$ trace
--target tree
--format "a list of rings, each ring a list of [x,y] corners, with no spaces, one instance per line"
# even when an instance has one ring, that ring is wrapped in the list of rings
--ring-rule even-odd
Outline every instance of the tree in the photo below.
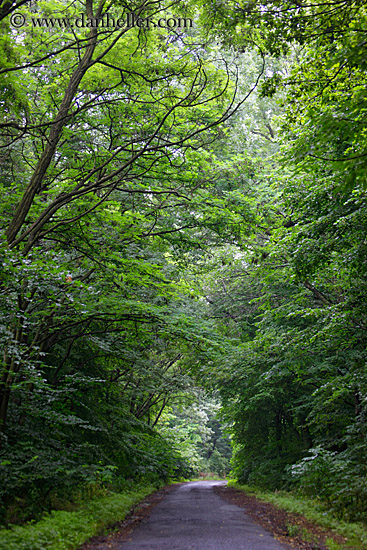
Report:
[[[366,276],[364,263],[365,201],[363,164],[364,150],[363,116],[356,105],[363,105],[362,90],[364,75],[360,62],[354,59],[351,45],[358,34],[356,13],[364,25],[363,7],[358,4],[345,15],[346,24],[332,42],[321,33],[310,36],[318,22],[312,16],[301,34],[292,35],[299,43],[309,41],[296,49],[290,76],[282,76],[287,95],[280,94],[285,110],[277,130],[282,147],[281,153],[265,164],[262,156],[254,154],[252,183],[265,180],[265,184],[254,199],[253,209],[256,213],[246,244],[237,242],[231,251],[216,251],[212,274],[208,275],[204,289],[211,315],[217,319],[218,329],[229,338],[232,345],[217,365],[210,365],[210,384],[219,389],[224,403],[224,413],[232,432],[235,449],[234,467],[237,477],[243,481],[273,487],[289,487],[295,482],[310,494],[321,496],[343,515],[360,519],[365,513],[363,479],[365,475],[365,410],[363,397],[365,390],[365,305],[363,292]],[[269,23],[269,34],[264,27],[262,47],[275,54],[271,47],[275,31],[281,27],[291,29],[291,17],[277,20],[271,9],[264,19]],[[277,69],[268,72],[269,79],[263,86],[263,101],[273,95],[282,74]],[[289,51],[289,34],[279,45]],[[355,114],[352,118],[345,114],[349,109]],[[341,35],[347,46],[342,50]],[[220,17],[217,28],[222,32]]]
[[[212,142],[221,136],[219,127],[239,108],[256,84],[256,78],[238,101],[236,68],[221,55],[216,47],[206,46],[205,56],[197,35],[185,28],[170,34],[165,30],[138,27],[117,29],[95,24],[80,30],[60,22],[81,16],[79,6],[58,2],[23,8],[29,24],[20,31],[10,27],[6,18],[2,23],[4,30],[1,98],[3,111],[1,144],[10,161],[2,166],[2,239],[1,307],[3,356],[0,393],[3,496],[5,504],[23,495],[26,518],[45,507],[50,496],[76,484],[95,482],[111,472],[127,477],[150,476],[163,479],[185,472],[185,463],[156,430],[165,408],[190,387],[189,367],[214,356],[220,346],[212,324],[202,316],[194,294],[183,277],[186,265],[199,259],[204,248],[228,241],[241,221],[242,198],[224,193],[214,182],[222,168]],[[136,16],[157,18],[175,7],[165,3],[147,2],[113,7],[88,1],[83,8],[84,20],[125,17],[133,10]],[[187,14],[190,7],[175,6],[177,16]]]

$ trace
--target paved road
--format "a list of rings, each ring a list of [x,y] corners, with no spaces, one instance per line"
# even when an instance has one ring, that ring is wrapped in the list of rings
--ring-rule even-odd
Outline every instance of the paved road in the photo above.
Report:
[[[132,535],[132,540],[118,544],[119,550],[266,550],[283,550],[290,547],[279,544],[266,530],[256,524],[247,516],[242,508],[227,503],[214,493],[213,489],[214,485],[225,485],[220,481],[201,481],[186,483],[178,487],[167,495],[153,510],[151,516],[136,528]]]

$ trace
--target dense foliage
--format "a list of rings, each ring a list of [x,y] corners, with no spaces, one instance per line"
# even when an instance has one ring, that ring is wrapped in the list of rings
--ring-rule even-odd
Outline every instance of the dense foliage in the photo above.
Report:
[[[127,478],[155,480],[198,474],[200,451],[180,453],[182,436],[167,437],[157,428],[166,405],[182,404],[194,385],[187,366],[191,357],[202,362],[221,346],[210,323],[205,318],[182,274],[190,251],[199,257],[205,240],[208,247],[229,238],[240,198],[225,195],[207,176],[221,170],[209,144],[220,136],[218,126],[237,108],[235,67],[214,48],[206,48],[205,64],[199,55],[203,46],[186,30],[99,27],[50,29],[31,26],[30,20],[45,21],[45,17],[67,17],[72,21],[83,12],[88,18],[127,17],[130,12],[155,18],[172,14],[172,2],[149,2],[114,5],[89,1],[82,3],[50,2],[21,6],[29,24],[18,30],[7,16],[2,22],[1,144],[4,160],[1,166],[1,331],[2,355],[0,398],[1,454],[0,477],[5,520],[24,519],[74,492],[76,487]],[[176,16],[186,13],[177,6]]]
[[[13,29],[8,16],[17,6],[3,4],[1,44],[1,255],[0,334],[3,351],[0,388],[1,476],[4,521],[26,519],[68,495],[78,487],[94,487],[124,478],[159,480],[211,471],[223,476],[228,471],[229,449],[219,418],[233,438],[233,468],[238,480],[274,488],[296,486],[329,502],[339,513],[361,519],[366,511],[366,222],[366,64],[363,48],[367,13],[363,2],[349,0],[301,3],[273,0],[262,2],[134,2],[127,4],[87,1],[83,4],[50,1],[21,6],[29,21],[49,17],[125,17],[132,12],[143,17],[193,17],[196,27],[165,29],[92,27],[81,29],[33,26]],[[204,395],[198,386],[215,392],[215,399]],[[219,396],[224,405],[219,415]]]
[[[36,523],[20,526],[13,526],[11,530],[1,530],[0,545],[0,550],[68,550],[78,548],[87,540],[92,537],[105,532],[106,528],[116,525],[116,521],[122,521],[130,510],[145,497],[155,490],[155,486],[148,486],[140,487],[135,485],[133,489],[127,485],[119,494],[106,495],[94,498],[71,510],[54,510]]]
[[[366,267],[365,112],[366,68],[361,49],[366,26],[366,10],[363,2],[319,2],[300,3],[268,1],[258,10],[254,3],[240,8],[231,2],[223,8],[228,18],[219,10],[215,15],[218,35],[223,36],[223,24],[235,31],[239,45],[258,39],[257,46],[275,56],[288,55],[287,71],[275,62],[262,87],[261,96],[279,97],[284,114],[274,118],[280,153],[260,156],[257,166],[257,180],[267,183],[267,200],[258,202],[261,220],[254,229],[253,241],[247,248],[233,251],[230,259],[208,286],[213,315],[222,318],[222,330],[239,339],[235,352],[219,370],[217,384],[221,389],[228,420],[232,422],[236,452],[234,462],[235,473],[241,481],[271,487],[298,486],[311,495],[325,500],[340,514],[359,519],[366,518],[366,405]]]

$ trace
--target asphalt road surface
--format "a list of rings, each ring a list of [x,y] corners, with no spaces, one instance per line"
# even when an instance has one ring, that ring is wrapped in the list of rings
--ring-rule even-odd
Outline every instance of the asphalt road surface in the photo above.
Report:
[[[274,539],[271,534],[255,523],[240,507],[227,503],[214,493],[213,487],[217,485],[225,485],[225,481],[200,481],[186,483],[179,486],[171,492],[158,504],[154,508],[149,518],[145,520],[133,531],[130,541],[119,543],[118,550],[268,550],[282,550],[290,548],[281,544]]]

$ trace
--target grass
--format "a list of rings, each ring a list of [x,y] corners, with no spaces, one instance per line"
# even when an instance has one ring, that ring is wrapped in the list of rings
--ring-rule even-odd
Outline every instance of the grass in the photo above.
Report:
[[[0,550],[74,550],[91,537],[100,534],[117,522],[122,520],[135,504],[157,489],[153,486],[140,487],[120,493],[114,493],[107,496],[97,498],[83,504],[75,511],[53,511],[38,522],[27,524],[23,526],[13,526],[9,529],[0,529]]]
[[[331,541],[329,543],[330,550],[339,550],[352,547],[358,550],[367,550],[367,526],[361,523],[349,523],[339,519],[319,501],[310,499],[300,495],[282,491],[268,492],[252,486],[242,485],[232,480],[228,482],[229,486],[255,496],[261,500],[271,503],[278,507],[291,512],[301,514],[309,520],[320,526],[331,530],[347,539],[346,546],[341,546]]]

